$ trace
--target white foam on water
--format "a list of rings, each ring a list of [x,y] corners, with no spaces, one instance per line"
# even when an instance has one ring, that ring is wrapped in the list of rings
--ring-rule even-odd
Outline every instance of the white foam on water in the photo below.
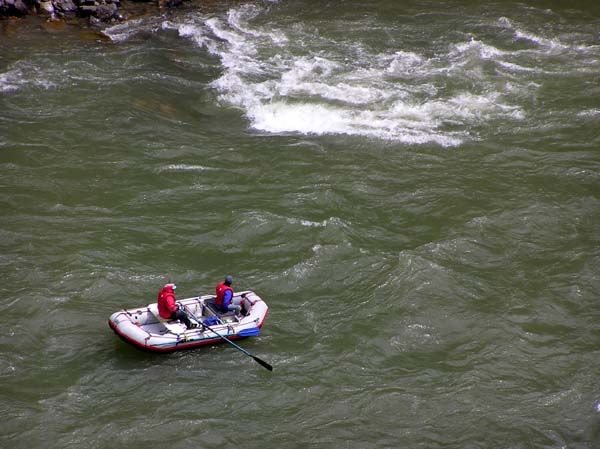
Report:
[[[207,16],[194,12],[184,18],[154,21],[134,21],[108,28],[104,33],[116,41],[125,40],[141,31],[171,30],[218,58],[222,72],[210,85],[217,93],[222,104],[239,108],[246,117],[251,128],[272,134],[344,135],[396,141],[408,144],[436,144],[449,148],[478,138],[475,129],[499,119],[504,123],[523,120],[526,116],[521,106],[524,98],[534,96],[538,86],[531,75],[546,74],[562,77],[576,71],[591,73],[598,68],[598,45],[581,45],[588,34],[564,34],[547,37],[503,16],[490,25],[506,29],[513,41],[529,42],[528,48],[511,50],[491,45],[487,39],[473,35],[461,42],[448,42],[446,49],[437,46],[437,53],[426,56],[413,48],[391,48],[375,51],[366,43],[352,39],[340,40],[303,24],[272,21],[265,3],[235,6],[224,14]],[[0,92],[16,89],[7,73],[0,76]],[[582,118],[595,117],[594,112],[578,115]],[[498,76],[508,77],[504,82],[498,82]]]
[[[159,169],[160,172],[171,171],[181,171],[185,172],[206,171],[215,170],[215,168],[202,166],[198,165],[182,164],[170,164]]]
[[[462,56],[466,55],[471,57],[475,56],[481,59],[494,59],[503,56],[507,53],[493,46],[488,45],[481,41],[474,39],[472,39],[467,42],[454,45],[450,52],[450,57]]]
[[[412,96],[435,95],[438,89],[430,83],[406,86],[396,80],[396,76],[415,76],[411,71],[420,71],[423,76],[429,74],[427,59],[413,52],[395,51],[389,54],[365,54],[362,60],[356,61],[343,53],[355,50],[340,43],[338,52],[330,56],[310,49],[310,35],[303,36],[301,48],[294,47],[296,39],[271,26],[266,30],[250,23],[263,11],[257,6],[246,6],[230,10],[226,17],[190,18],[183,23],[164,25],[177,28],[178,34],[220,58],[223,74],[210,85],[219,93],[220,102],[242,108],[253,129],[271,133],[298,133],[308,135],[329,135],[341,134],[391,140],[414,144],[435,143],[444,146],[455,146],[469,138],[468,132],[443,132],[443,127],[466,114],[444,118],[433,108],[421,105]],[[449,104],[443,111],[451,111],[454,106]],[[291,34],[302,27],[295,27]]]
[[[530,33],[516,29],[514,35],[516,39],[526,40],[531,42],[538,46],[547,48],[552,49],[568,49],[569,47],[563,44],[556,39],[550,39],[546,38]]]
[[[280,32],[276,32],[272,30],[268,31],[252,28],[246,25],[247,21],[259,15],[261,11],[256,5],[244,5],[238,10],[233,9],[228,12],[228,22],[233,28],[246,35],[252,36],[256,38],[268,38],[274,45],[282,45],[288,42],[288,40],[286,36]]]
[[[497,22],[498,25],[504,28],[508,28],[507,29],[513,28],[512,22],[506,17],[500,17]]]
[[[379,55],[385,59],[390,59],[389,64],[385,70],[387,73],[414,76],[415,71],[419,71],[427,67],[428,63],[427,59],[413,52],[401,51],[396,51],[390,58],[386,55]]]
[[[449,106],[455,115],[474,121],[480,120],[485,121],[489,120],[493,117],[498,118],[510,118],[519,120],[524,118],[524,114],[519,106],[513,106],[504,104],[499,100],[500,95],[495,93],[484,95],[477,95],[466,93],[450,98],[446,105]],[[451,111],[447,111],[449,116]]]
[[[577,113],[577,116],[582,118],[591,119],[600,119],[600,109],[587,109],[589,110],[584,110]]]
[[[255,128],[264,131],[276,133],[291,132],[295,131],[306,134],[317,134],[334,133],[339,134],[350,133],[350,122],[352,118],[348,113],[342,109],[320,104],[310,104],[278,102],[273,102],[265,104],[259,104],[249,112]]]
[[[0,74],[0,92],[8,92],[17,90],[19,86],[17,81],[19,77],[14,71],[10,71],[5,73]]]
[[[538,69],[529,67],[525,67],[521,65],[518,64],[505,61],[496,61],[497,64],[502,67],[512,72],[523,72],[538,73],[543,72]]]
[[[292,67],[282,72],[280,81],[277,86],[280,95],[288,97],[305,96],[350,103],[355,105],[366,104],[390,98],[390,94],[380,89],[375,89],[371,86],[353,85],[351,80],[341,79],[336,83],[334,78],[336,72],[344,72],[344,66],[338,63],[322,57],[302,57],[292,62]],[[330,78],[332,82],[324,83],[322,78]]]
[[[271,133],[282,133],[295,132],[318,135],[333,134],[352,135],[398,141],[409,144],[415,144],[436,143],[443,146],[455,146],[460,144],[467,135],[456,133],[446,133],[436,132],[434,128],[442,123],[431,117],[439,113],[432,107],[423,107],[416,105],[393,106],[390,110],[378,111],[360,111],[319,104],[289,104],[282,101],[259,106],[250,112],[254,128]]]
[[[562,43],[557,39],[552,39],[537,35],[527,31],[514,24],[507,17],[501,17],[498,21],[499,26],[512,31],[514,39],[519,40],[528,41],[536,46],[547,50],[550,49],[558,49],[560,50],[569,49],[569,46]]]
[[[25,88],[35,88],[50,89],[56,87],[55,83],[47,79],[45,72],[25,61],[18,61],[13,67],[13,68],[4,73],[0,73],[0,93],[4,93],[16,91]]]
[[[573,53],[590,54],[596,57],[594,61],[597,61],[597,57],[600,50],[600,45],[596,44],[587,44],[583,45],[576,42],[586,36],[586,32],[561,34],[560,37],[552,38],[541,36],[523,29],[523,26],[514,25],[509,19],[503,17],[498,20],[498,24],[504,28],[512,31],[515,40],[527,41],[532,43],[540,52],[540,54],[555,53],[564,53],[562,52]],[[594,33],[592,39],[597,41],[597,30],[587,30],[587,33]]]
[[[408,144],[437,144],[448,148],[478,138],[471,130],[482,123],[495,119],[522,120],[524,115],[519,106],[509,103],[517,88],[507,90],[484,70],[484,64],[494,64],[516,77],[522,72],[538,71],[514,60],[516,52],[502,50],[474,37],[464,42],[448,43],[447,53],[425,56],[414,50],[394,48],[375,54],[362,42],[340,41],[322,36],[298,22],[292,26],[268,22],[261,26],[266,8],[259,4],[236,6],[223,15],[204,16],[194,13],[185,18],[162,21],[160,28],[174,31],[219,59],[222,70],[222,75],[210,84],[223,104],[240,108],[248,120],[250,128],[274,134],[344,135],[397,141]],[[153,29],[151,24],[137,23],[129,25],[115,25],[104,32],[117,42],[136,33],[135,29]],[[507,18],[500,18],[497,24],[510,30],[519,38],[526,38],[547,46],[558,45],[552,40],[545,40],[516,28]],[[447,89],[447,80],[455,77],[468,80],[462,92]],[[512,81],[516,87],[519,83],[515,77]]]
[[[321,228],[329,226],[329,225],[342,227],[347,225],[344,221],[336,217],[331,217],[328,219],[326,219],[320,222],[313,221],[304,219],[292,218],[288,218],[287,222],[291,224],[299,224],[306,227],[310,227]],[[320,244],[316,247],[320,248]]]
[[[160,29],[160,23],[155,20],[141,19],[133,19],[125,22],[110,26],[102,30],[102,34],[110,38],[111,41],[116,42],[124,42],[137,34],[143,32],[154,32]]]

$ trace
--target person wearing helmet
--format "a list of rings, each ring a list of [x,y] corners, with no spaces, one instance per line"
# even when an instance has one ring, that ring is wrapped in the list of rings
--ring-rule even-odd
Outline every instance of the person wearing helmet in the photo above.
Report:
[[[231,275],[227,275],[223,282],[219,283],[216,287],[216,295],[215,304],[221,313],[225,313],[230,311],[234,311],[237,315],[241,310],[241,304],[242,298],[233,299],[234,293],[233,288],[231,287],[233,280]]]
[[[168,282],[159,292],[157,301],[159,314],[162,318],[172,320],[179,320],[183,322],[188,329],[194,327],[184,310],[176,303],[175,293],[176,285]]]

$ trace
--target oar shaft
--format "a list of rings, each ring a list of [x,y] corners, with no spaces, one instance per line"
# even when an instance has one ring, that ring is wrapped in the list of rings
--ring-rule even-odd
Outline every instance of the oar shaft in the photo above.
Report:
[[[253,356],[250,353],[235,343],[228,338],[221,334],[216,331],[207,325],[202,323],[201,322],[201,326],[203,326],[219,337],[223,339],[242,352],[249,356]]]
[[[192,318],[203,326],[222,339],[246,355],[254,359],[258,363],[270,371],[274,370],[271,365],[250,353],[232,341],[231,340],[197,319],[196,316],[189,311],[184,307],[185,312]]]

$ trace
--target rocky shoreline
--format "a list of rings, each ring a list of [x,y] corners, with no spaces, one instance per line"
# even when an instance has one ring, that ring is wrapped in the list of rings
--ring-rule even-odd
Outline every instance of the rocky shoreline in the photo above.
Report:
[[[121,21],[127,18],[121,11],[121,0],[0,0],[0,19],[10,17],[20,17],[30,15],[35,15],[45,18],[49,21],[76,18],[82,18],[87,19],[93,24],[102,24]],[[161,9],[177,6],[183,2],[183,0],[151,0]]]

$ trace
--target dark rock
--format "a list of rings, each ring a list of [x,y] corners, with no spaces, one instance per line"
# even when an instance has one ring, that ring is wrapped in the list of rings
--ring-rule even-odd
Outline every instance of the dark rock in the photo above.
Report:
[[[159,6],[161,8],[169,8],[178,6],[183,3],[183,0],[158,0]]]
[[[127,9],[129,4],[140,2],[154,7],[158,6],[159,10],[175,7],[185,2],[187,0],[135,0],[131,1],[117,0],[0,0],[0,18],[8,16],[21,16],[29,14],[33,14],[54,20],[58,18],[65,20],[72,20],[86,18],[90,23],[97,24],[108,22],[120,21],[129,19],[129,13],[121,13],[120,7]]]
[[[29,8],[27,4],[22,0],[0,0],[0,16],[6,15],[11,16],[21,16],[29,13]]]
[[[117,15],[118,7],[114,4],[102,4],[97,7],[96,15],[100,20],[104,21],[108,21]]]
[[[74,0],[54,0],[54,6],[57,11],[64,13],[71,13],[76,12],[78,8],[77,7],[73,1]]]
[[[14,4],[14,8],[20,13],[22,14],[26,14],[28,12],[28,8],[24,1],[20,0],[15,0]]]
[[[79,11],[84,15],[92,15],[96,13],[98,8],[98,6],[94,5],[84,5],[79,7]]]

